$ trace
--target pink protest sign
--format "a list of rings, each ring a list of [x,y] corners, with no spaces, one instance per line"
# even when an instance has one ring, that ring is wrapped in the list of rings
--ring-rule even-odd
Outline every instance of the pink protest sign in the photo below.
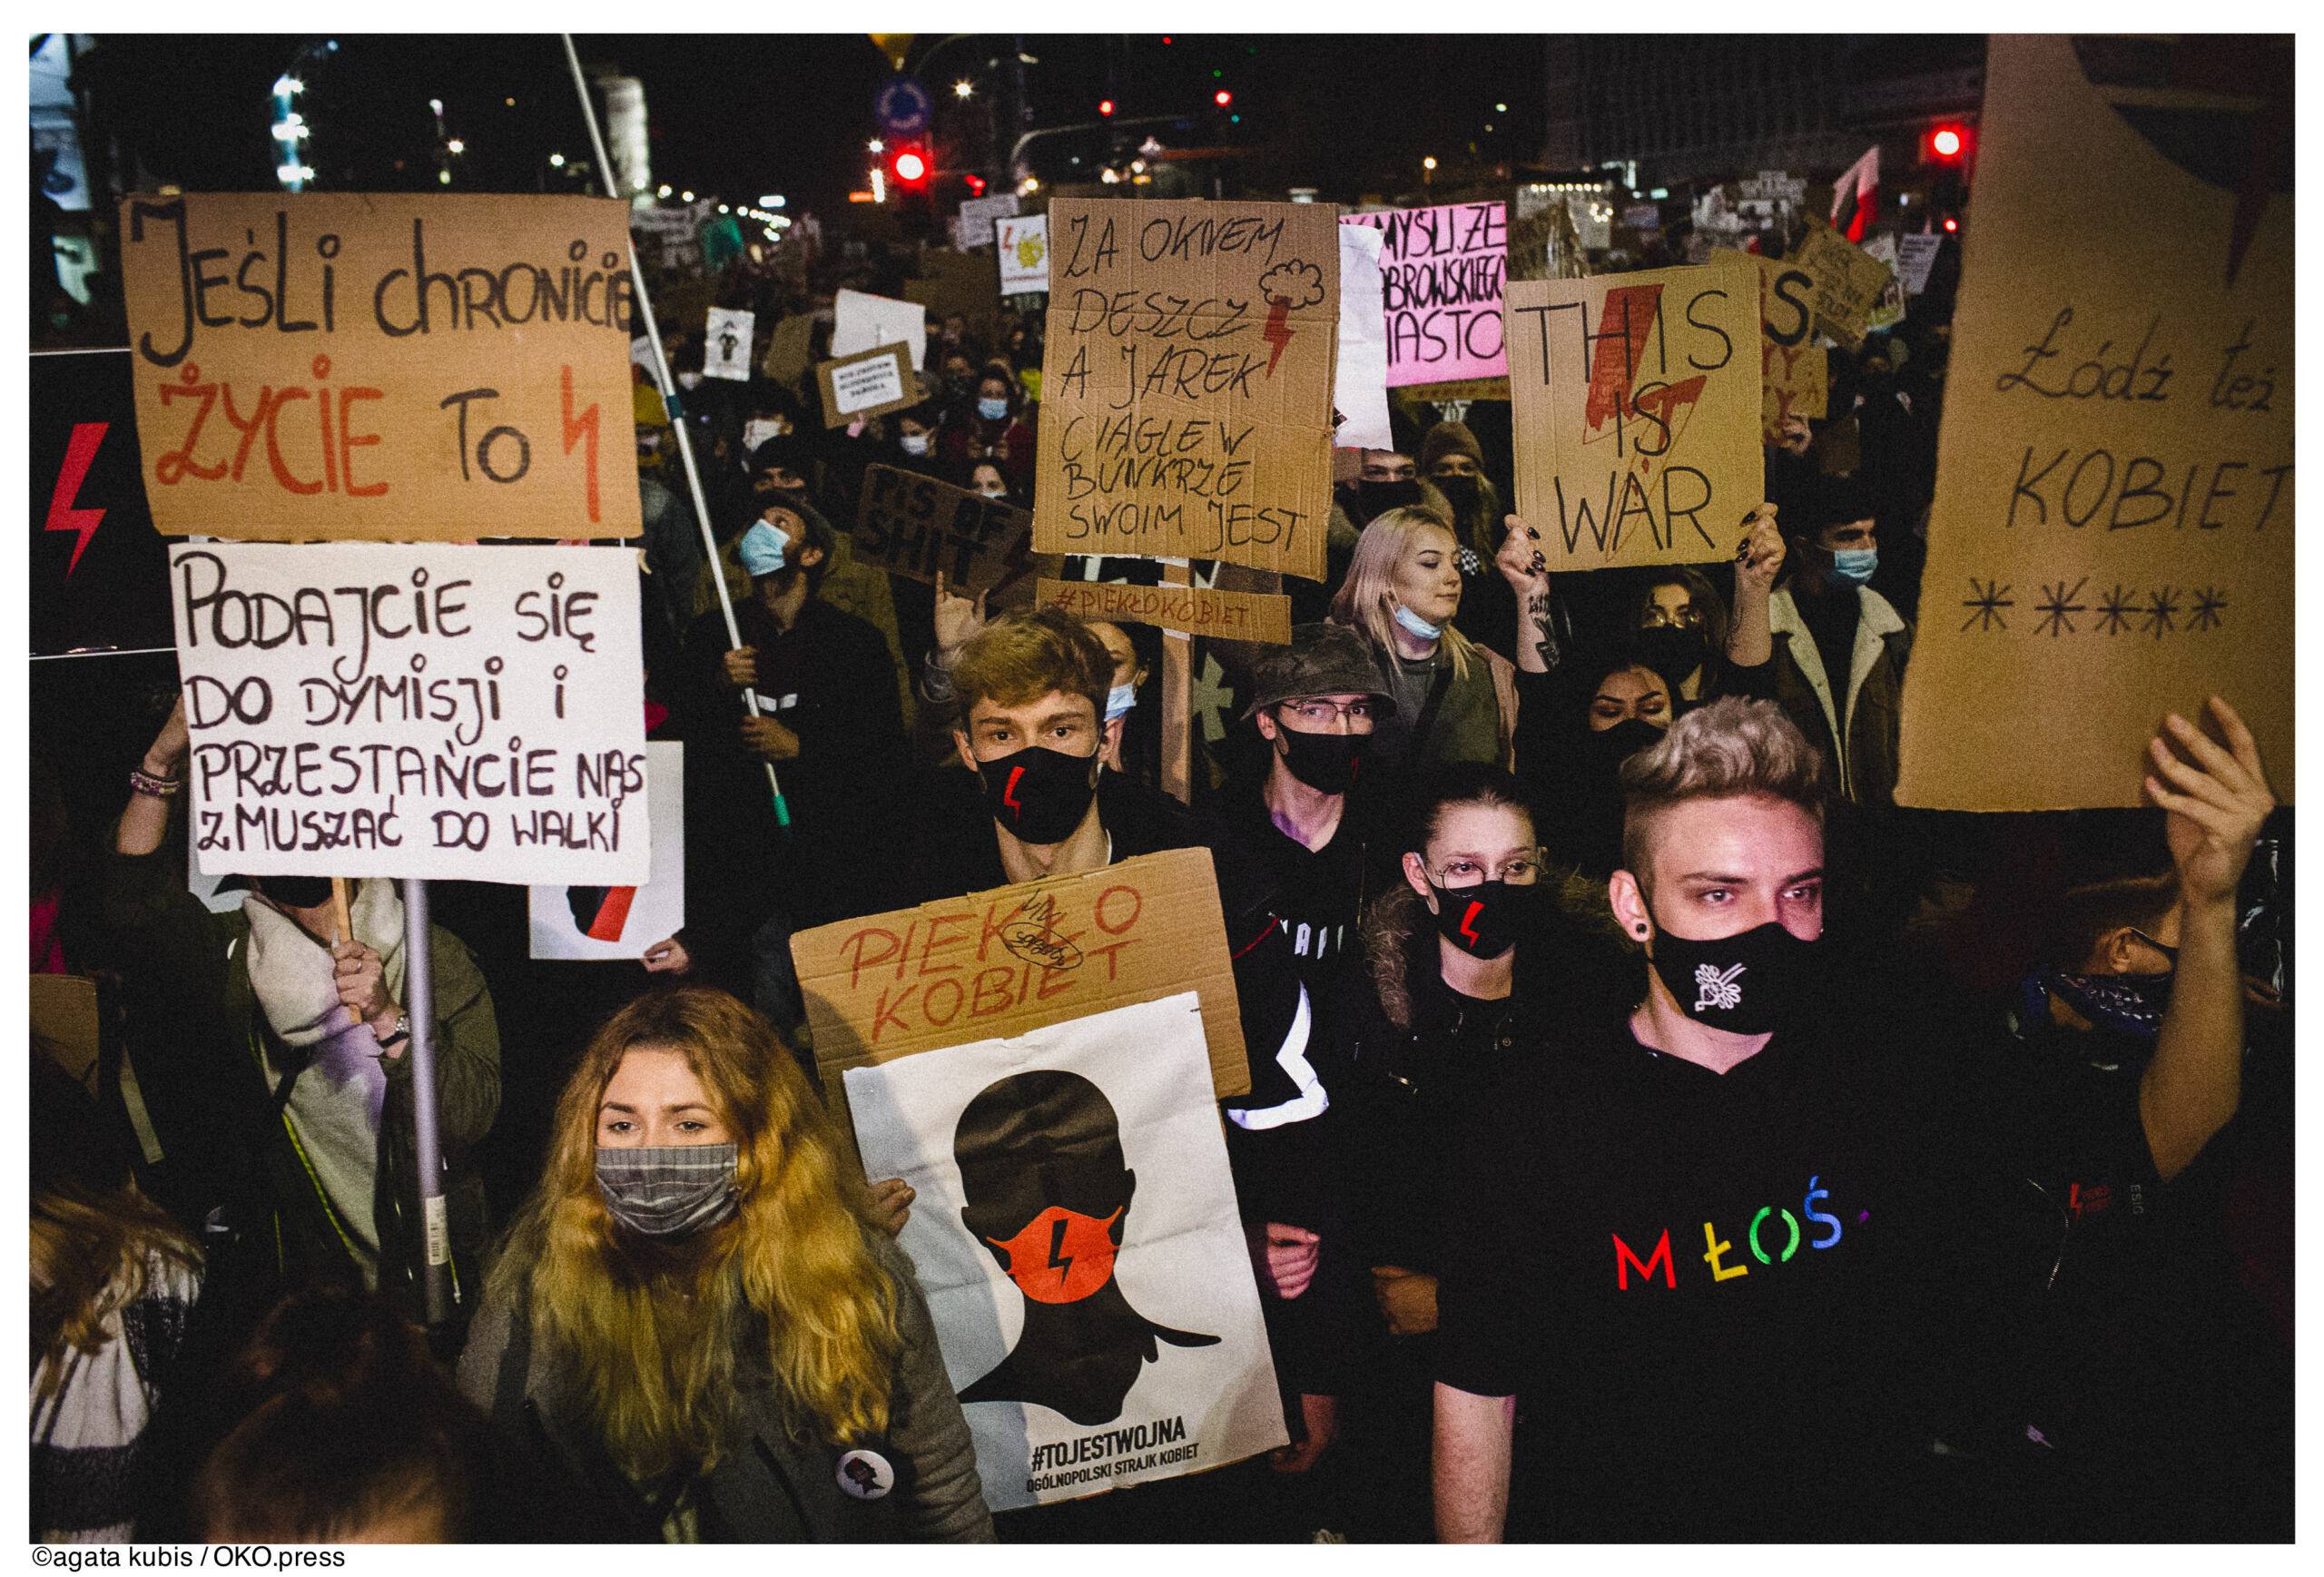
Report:
[[[1389,387],[1502,377],[1507,370],[1503,347],[1502,301],[1506,253],[1506,205],[1497,201],[1343,215],[1343,222],[1379,228],[1384,236],[1380,264],[1388,350]]]

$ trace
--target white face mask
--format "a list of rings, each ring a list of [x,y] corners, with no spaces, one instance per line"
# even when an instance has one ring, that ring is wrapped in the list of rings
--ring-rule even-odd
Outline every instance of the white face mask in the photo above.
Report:
[[[917,457],[925,456],[931,448],[931,436],[923,433],[908,433],[899,435],[900,447],[905,454]]]
[[[788,420],[779,418],[746,420],[743,431],[743,444],[745,451],[754,450],[763,443],[773,438],[786,435],[790,430]]]
[[[980,496],[988,499],[997,500],[1003,499],[1008,496],[1005,487],[992,487],[979,489]]]

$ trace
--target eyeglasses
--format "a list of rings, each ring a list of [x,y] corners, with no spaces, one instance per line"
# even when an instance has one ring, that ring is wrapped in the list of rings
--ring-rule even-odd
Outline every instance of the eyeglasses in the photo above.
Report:
[[[1375,703],[1366,698],[1343,704],[1312,698],[1284,703],[1285,709],[1317,729],[1326,728],[1336,719],[1344,716],[1352,722],[1371,721],[1376,718]]]
[[[1670,611],[1656,604],[1647,608],[1641,628],[1668,627],[1699,627],[1703,621],[1701,613],[1690,603],[1673,616]]]
[[[1537,860],[1521,856],[1510,859],[1494,872],[1475,862],[1456,858],[1433,872],[1439,884],[1450,888],[1467,887],[1490,880],[1498,880],[1512,885],[1530,885],[1538,879],[1541,869]]]

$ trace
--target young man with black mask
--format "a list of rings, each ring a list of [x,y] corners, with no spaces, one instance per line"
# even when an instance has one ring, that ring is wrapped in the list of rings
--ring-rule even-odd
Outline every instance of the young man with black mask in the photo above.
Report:
[[[1979,1537],[1970,1504],[1940,1507],[1928,1481],[1950,1404],[2020,1401],[1980,1384],[1992,1356],[1990,1322],[2017,1285],[1989,1243],[2017,1210],[2026,1168],[2063,1167],[2142,1217],[2237,1108],[2241,1031],[2233,892],[2272,800],[2249,730],[2214,697],[2211,736],[2174,715],[2150,746],[2145,796],[2164,810],[2183,903],[2176,989],[2146,1075],[2101,1102],[1968,1077],[1959,1052],[1975,1031],[1892,961],[1836,958],[1823,933],[1824,810],[1829,787],[1824,759],[1771,703],[1726,699],[1689,715],[1626,768],[1625,866],[1608,884],[1614,916],[1647,953],[1650,970],[1629,1012],[1573,1022],[1526,1065],[1462,1144],[1441,1286],[1434,1483],[1439,1537],[1685,1540]],[[1987,1492],[1974,1511],[2041,1512],[2043,1496]],[[1506,1198],[1551,1205],[1514,1219],[1488,1207]]]
[[[1082,621],[1058,609],[999,615],[967,640],[950,665],[950,684],[959,710],[952,742],[962,773],[937,768],[919,799],[921,847],[912,865],[908,902],[928,902],[1049,876],[1092,871],[1127,858],[1199,843],[1195,822],[1174,799],[1102,767],[1103,746],[1118,739],[1122,720],[1104,721],[1115,665],[1105,646]]]

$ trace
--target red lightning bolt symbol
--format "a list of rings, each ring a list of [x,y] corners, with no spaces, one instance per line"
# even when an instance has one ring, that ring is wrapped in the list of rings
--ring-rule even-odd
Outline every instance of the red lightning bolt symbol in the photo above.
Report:
[[[1287,298],[1272,296],[1270,314],[1261,337],[1273,346],[1266,375],[1270,377],[1281,355],[1292,338],[1292,331],[1286,320],[1290,303]]]
[[[105,509],[76,508],[74,502],[110,424],[100,422],[74,425],[44,526],[46,531],[75,531],[79,535],[67,567],[68,579],[103,518]]]
[[[1472,942],[1482,946],[1481,940],[1472,927],[1482,912],[1484,905],[1478,902],[1472,900],[1459,927],[1462,936]]]
[[[1015,797],[1015,791],[1024,773],[1024,768],[1020,766],[1012,769],[1002,797],[1002,803],[1017,813],[1018,816],[1021,820],[1022,806]]]

